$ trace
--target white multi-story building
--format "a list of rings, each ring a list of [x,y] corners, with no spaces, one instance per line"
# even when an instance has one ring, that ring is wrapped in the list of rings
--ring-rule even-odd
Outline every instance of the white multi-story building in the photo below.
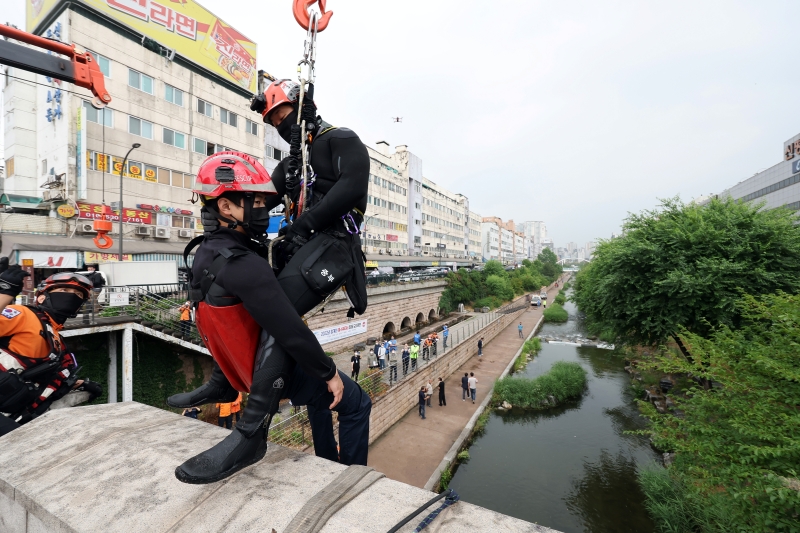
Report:
[[[197,170],[208,155],[231,148],[264,161],[264,129],[260,116],[249,110],[249,101],[257,85],[255,62],[256,45],[194,2],[165,4],[88,0],[78,3],[61,0],[37,6],[28,3],[28,30],[90,51],[104,75],[105,86],[113,101],[101,111],[92,106],[89,91],[52,79],[11,68],[8,75],[27,80],[9,82],[4,91],[5,104],[6,154],[11,160],[5,182],[5,193],[23,197],[53,218],[60,204],[75,208],[75,215],[64,220],[64,235],[75,235],[60,247],[74,246],[78,267],[98,250],[88,237],[93,236],[91,221],[99,217],[103,206],[115,202],[115,219],[119,221],[120,179],[122,183],[123,252],[126,260],[170,256],[181,262],[181,249],[199,230],[199,204],[191,203],[191,191]],[[71,215],[70,209],[61,209],[58,216]],[[20,201],[8,203],[14,210]]]
[[[796,211],[800,209],[800,133],[785,142],[783,146],[783,161],[740,182],[719,194],[719,196],[728,196],[738,200],[750,202],[764,202],[765,208],[770,209],[781,207],[786,207]]]
[[[398,169],[396,160],[388,155],[388,144],[379,141],[377,150],[368,147],[370,159],[369,194],[365,220],[365,253],[369,254],[407,256],[409,248],[408,213],[409,192],[408,187],[408,178]]]

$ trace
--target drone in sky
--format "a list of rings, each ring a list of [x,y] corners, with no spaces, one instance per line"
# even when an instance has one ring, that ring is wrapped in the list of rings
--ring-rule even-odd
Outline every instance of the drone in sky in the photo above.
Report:
[[[391,117],[393,121],[393,122],[398,123],[402,123],[403,117]]]

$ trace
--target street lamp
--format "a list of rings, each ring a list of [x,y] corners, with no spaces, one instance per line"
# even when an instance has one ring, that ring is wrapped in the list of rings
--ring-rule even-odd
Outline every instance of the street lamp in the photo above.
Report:
[[[135,149],[141,147],[140,143],[133,143],[131,147],[126,154],[124,158],[119,172],[120,180],[119,212],[119,261],[123,261],[123,173],[129,154]]]

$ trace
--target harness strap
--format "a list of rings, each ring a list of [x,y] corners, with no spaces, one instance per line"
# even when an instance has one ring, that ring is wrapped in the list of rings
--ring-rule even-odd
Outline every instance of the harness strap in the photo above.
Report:
[[[219,250],[218,254],[214,259],[209,267],[203,270],[203,277],[200,282],[200,292],[202,297],[198,301],[205,299],[215,282],[216,278],[219,274],[221,270],[230,260],[246,255],[255,253],[248,249],[235,247],[236,248],[223,248]]]

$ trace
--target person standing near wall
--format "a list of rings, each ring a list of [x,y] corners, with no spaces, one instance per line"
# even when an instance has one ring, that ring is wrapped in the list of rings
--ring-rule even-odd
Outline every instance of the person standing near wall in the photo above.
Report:
[[[228,429],[232,429],[232,417],[231,410],[232,402],[230,403],[216,403],[215,406],[219,409],[218,418],[218,423],[219,427],[224,427]]]
[[[191,302],[188,301],[179,308],[180,317],[181,335],[185,338],[190,336],[191,328]]]
[[[426,387],[426,395],[427,399],[426,403],[427,407],[431,407],[431,400],[433,393],[433,387],[431,383],[431,382],[430,378],[427,382]]]
[[[403,375],[406,376],[408,372],[410,356],[410,352],[408,344],[406,343],[403,348],[401,355],[402,359],[403,371]]]
[[[447,349],[447,343],[449,335],[449,329],[446,323],[443,327],[442,333],[443,341],[443,348]]]
[[[419,345],[413,344],[410,348],[410,352],[411,370],[416,372],[417,368],[417,364],[419,353]]]
[[[439,406],[446,406],[445,391],[445,384],[442,378],[440,376],[438,379],[439,402]]]
[[[418,329],[415,334],[413,339],[413,343],[419,346],[421,341],[421,337],[420,332]]]
[[[240,391],[235,401],[231,403],[231,413],[234,418],[236,423],[238,423],[240,419],[241,409],[242,395]]]
[[[461,378],[462,392],[462,401],[465,401],[465,399],[469,394],[469,377],[468,373],[465,373],[463,377]]]
[[[520,339],[521,338],[523,338],[523,326],[521,321],[518,326],[518,331]]]
[[[485,338],[481,337],[478,342],[478,356],[481,357],[482,357],[483,344],[484,339]]]
[[[385,369],[385,364],[386,350],[385,345],[379,345],[378,350],[378,365],[381,370]]]
[[[423,385],[418,393],[419,409],[419,415],[423,420],[425,419],[426,397],[426,389]]]
[[[354,354],[351,358],[351,379],[357,382],[360,371],[361,358],[359,350],[355,350]]]

